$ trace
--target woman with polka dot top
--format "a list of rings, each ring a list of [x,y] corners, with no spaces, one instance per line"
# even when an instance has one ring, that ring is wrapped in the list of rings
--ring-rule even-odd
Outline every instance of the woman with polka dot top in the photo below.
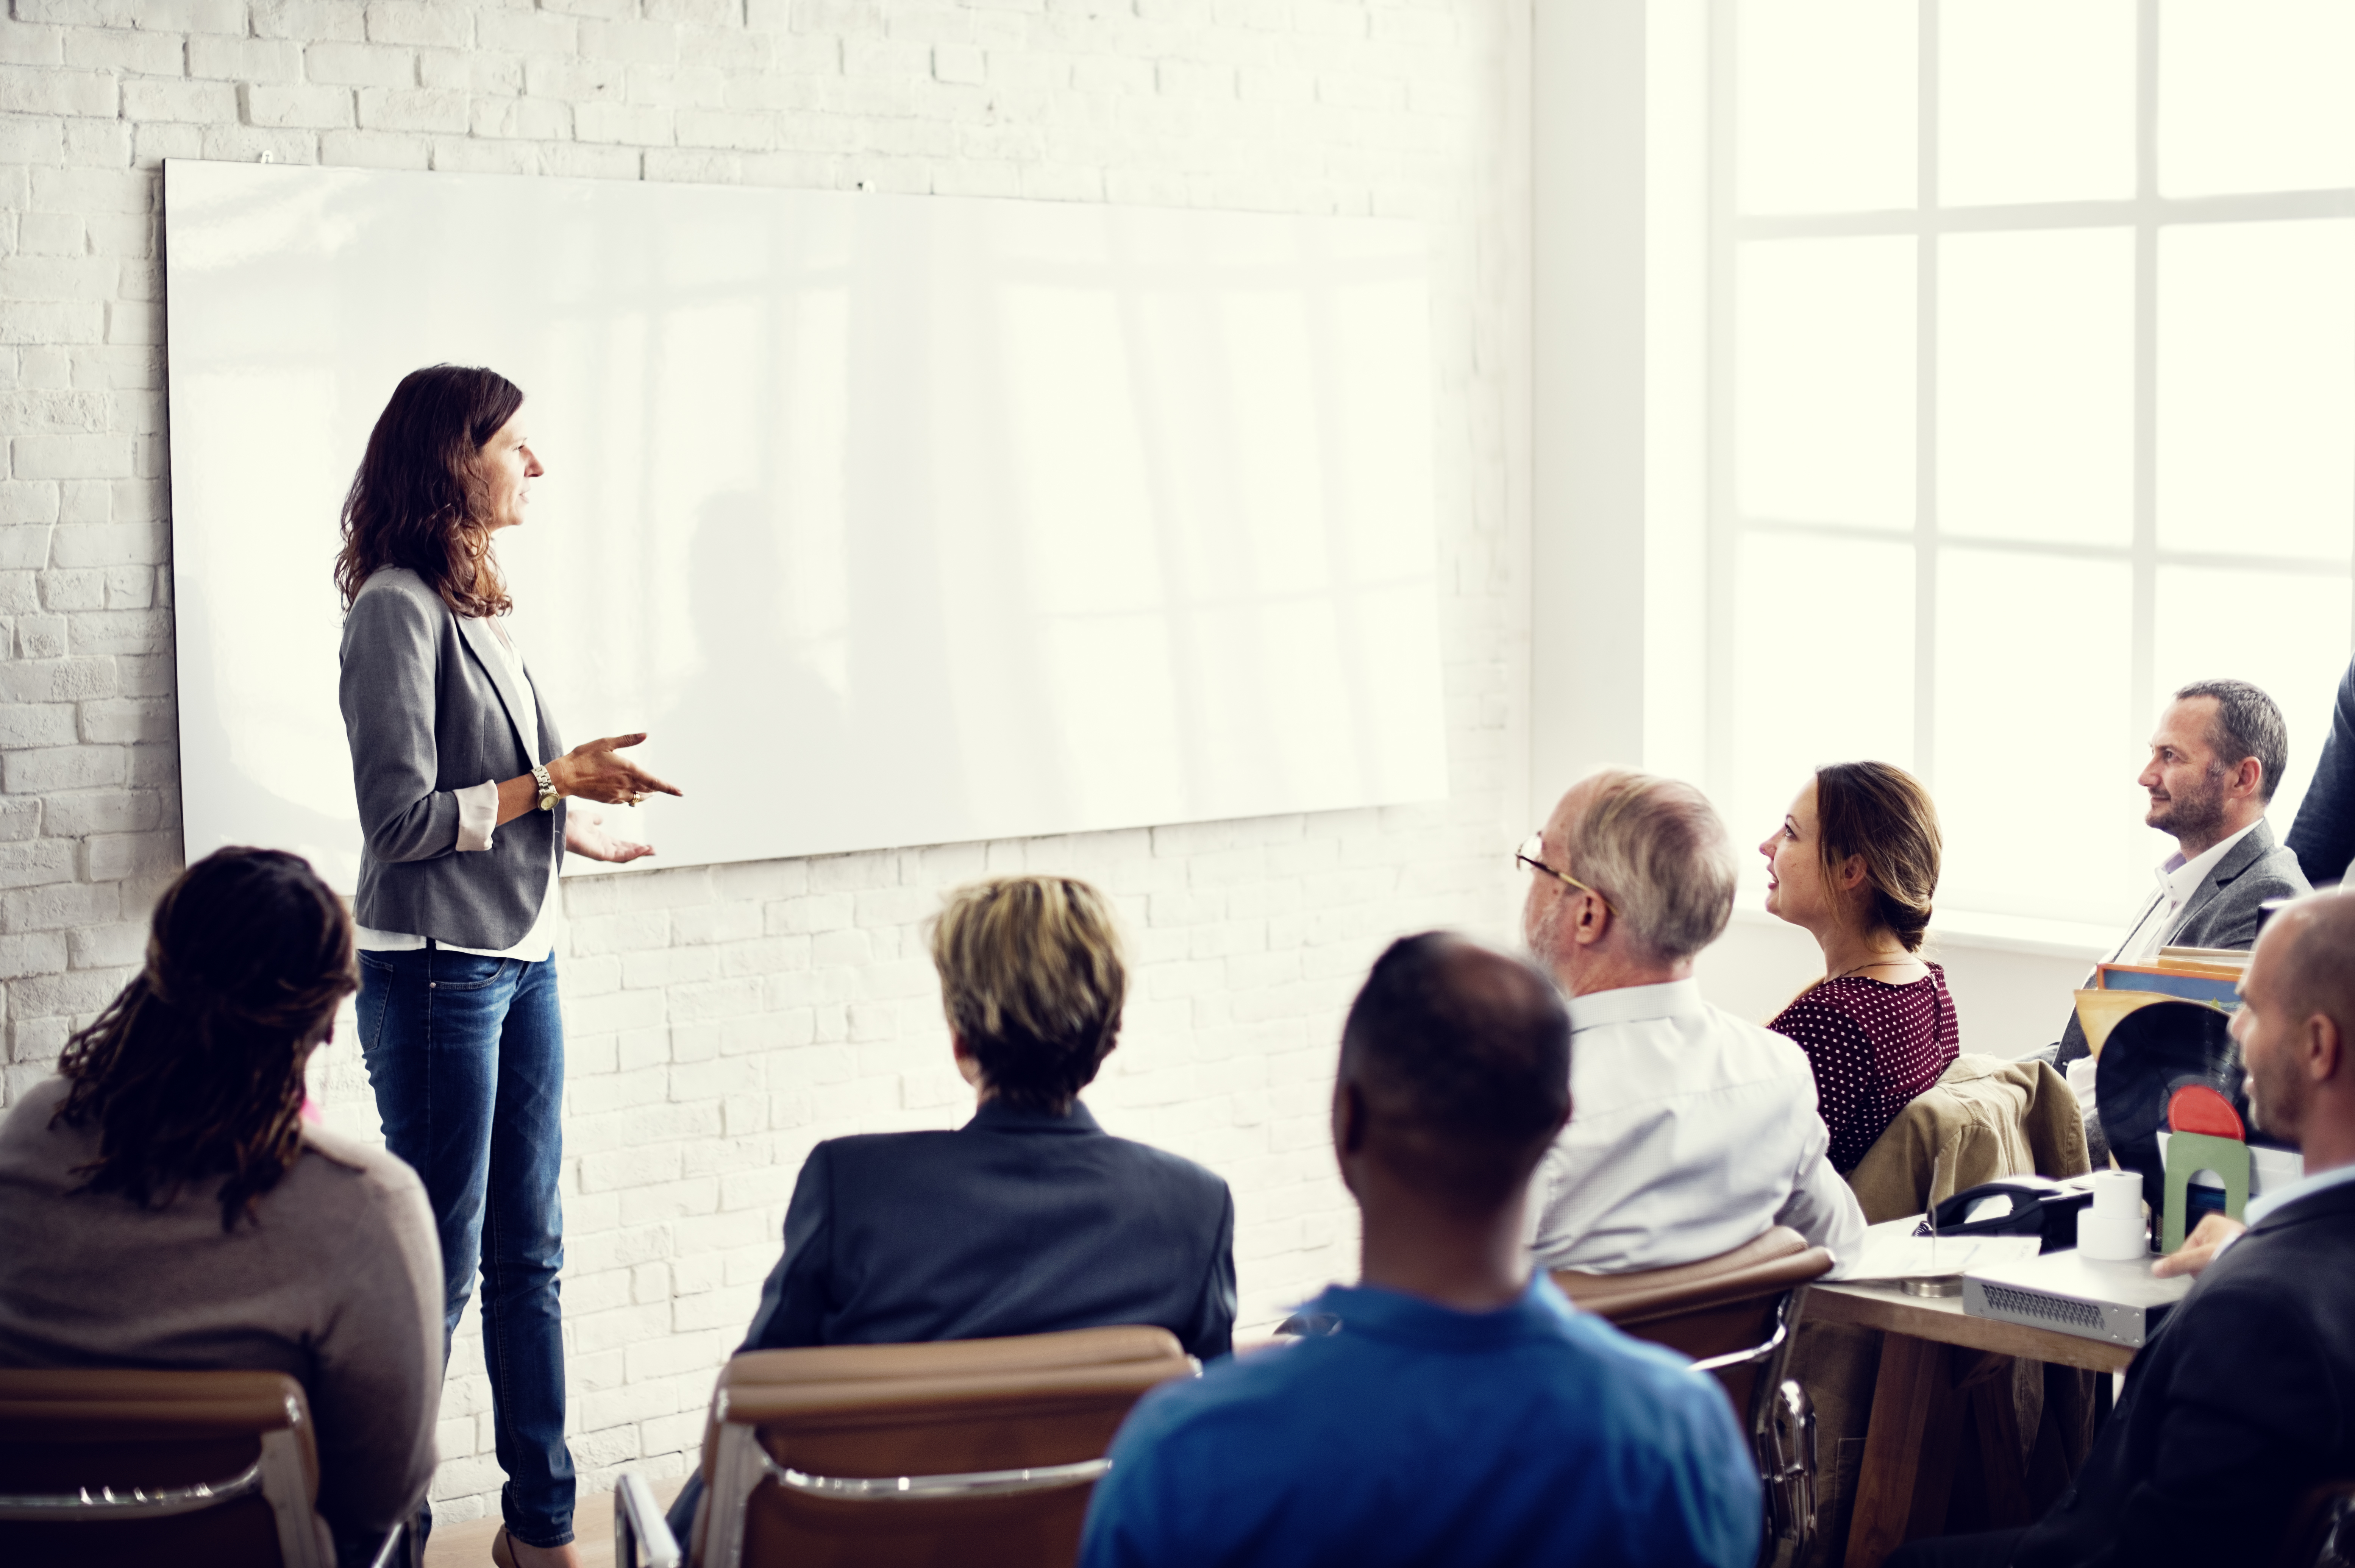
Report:
[[[1959,1052],[1958,1019],[1941,967],[1919,958],[1939,873],[1941,837],[1934,806],[1918,779],[1889,764],[1863,762],[1825,766],[1800,790],[1777,831],[1759,847],[1770,863],[1766,910],[1809,931],[1825,955],[1825,978],[1799,996],[1768,1026],[1799,1044],[1813,1065],[1833,1167],[1849,1175],[1896,1116],[1955,1061]]]

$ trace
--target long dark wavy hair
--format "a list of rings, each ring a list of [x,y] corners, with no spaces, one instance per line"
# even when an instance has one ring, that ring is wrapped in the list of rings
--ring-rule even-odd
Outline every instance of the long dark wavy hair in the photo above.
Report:
[[[342,510],[342,542],[333,574],[346,609],[370,575],[388,565],[416,570],[456,614],[482,618],[504,613],[512,607],[490,546],[479,453],[525,400],[521,388],[489,368],[442,365],[416,370],[402,378],[374,427]]]
[[[99,1128],[99,1159],[74,1172],[86,1178],[78,1191],[121,1194],[147,1208],[168,1204],[184,1183],[226,1175],[218,1195],[226,1232],[281,1180],[299,1154],[305,1065],[313,1049],[329,1034],[341,999],[357,990],[352,926],[338,899],[301,857],[280,851],[230,847],[190,865],[164,894],[154,913],[145,965],[95,1021],[70,1040],[59,1069],[74,1085],[51,1121]]]

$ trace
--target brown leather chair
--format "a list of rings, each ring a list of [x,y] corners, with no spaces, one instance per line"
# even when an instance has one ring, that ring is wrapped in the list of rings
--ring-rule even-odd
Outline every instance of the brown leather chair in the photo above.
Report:
[[[0,1370],[0,1559],[19,1568],[40,1564],[91,1568],[163,1563],[221,1563],[286,1568],[335,1568],[333,1542],[314,1510],[319,1478],[311,1417],[300,1384],[280,1372],[156,1370]]]
[[[878,1568],[919,1564],[1066,1565],[1074,1562],[1087,1503],[1114,1434],[1136,1400],[1153,1386],[1199,1370],[1167,1330],[1122,1326],[1017,1338],[907,1345],[845,1346],[752,1352],[734,1357],[721,1372],[709,1412],[701,1463],[708,1493],[697,1522],[695,1562],[714,1568],[789,1563],[804,1568],[855,1563]]]
[[[1828,1250],[1810,1246],[1797,1232],[1778,1226],[1725,1255],[1675,1267],[1613,1275],[1557,1271],[1553,1282],[1583,1310],[1601,1316],[1629,1333],[1693,1358],[1693,1370],[1716,1375],[1749,1426],[1766,1490],[1765,1543],[1770,1552],[1782,1541],[1803,1546],[1814,1529],[1817,1462],[1814,1416],[1804,1388],[1784,1375],[1808,1285],[1834,1266]]]

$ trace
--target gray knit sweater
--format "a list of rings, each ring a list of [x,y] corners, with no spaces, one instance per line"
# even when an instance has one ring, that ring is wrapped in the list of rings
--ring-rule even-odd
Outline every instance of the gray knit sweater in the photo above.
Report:
[[[58,1076],[31,1087],[0,1123],[0,1367],[121,1366],[282,1371],[303,1384],[316,1427],[321,1482],[318,1510],[334,1530],[389,1529],[421,1499],[435,1465],[434,1426],[442,1373],[442,1273],[434,1224],[421,1181],[408,1165],[384,1151],[306,1124],[304,1154],[258,1205],[257,1221],[223,1233],[216,1179],[186,1186],[166,1208],[145,1211],[121,1195],[74,1194],[74,1168],[97,1159],[97,1128],[48,1125],[70,1085]]]

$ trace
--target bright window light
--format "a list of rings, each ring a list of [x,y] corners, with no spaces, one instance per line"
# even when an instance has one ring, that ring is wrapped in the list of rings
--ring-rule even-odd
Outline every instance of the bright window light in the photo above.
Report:
[[[1733,85],[1710,171],[1709,550],[1708,784],[1742,843],[1763,835],[1813,765],[1876,757],[1916,770],[1937,798],[1947,844],[1939,907],[1978,928],[2107,929],[2129,916],[2172,842],[2140,826],[2148,733],[2169,693],[2190,680],[2234,676],[2264,686],[2284,709],[2292,757],[2271,815],[2286,833],[2324,739],[2355,624],[2355,5],[2344,0],[1955,0],[1930,8],[1876,0],[1727,0],[1711,42],[1714,80]]]

